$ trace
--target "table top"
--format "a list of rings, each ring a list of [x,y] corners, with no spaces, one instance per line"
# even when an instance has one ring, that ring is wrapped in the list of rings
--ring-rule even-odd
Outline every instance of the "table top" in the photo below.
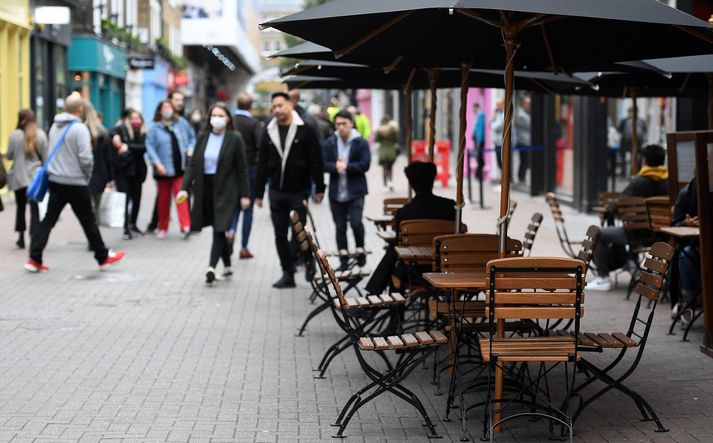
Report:
[[[680,226],[673,227],[661,227],[660,231],[675,237],[682,238],[692,239],[700,237],[700,228],[696,227]]]
[[[428,246],[397,246],[395,250],[400,259],[409,262],[429,262],[429,263],[433,261],[433,249]]]
[[[486,283],[486,272],[455,272],[443,273],[431,272],[422,274],[423,278],[433,286],[440,289],[485,289]]]
[[[395,216],[391,215],[383,214],[385,215],[371,216],[366,216],[366,220],[376,223],[389,223],[393,221],[394,217]]]

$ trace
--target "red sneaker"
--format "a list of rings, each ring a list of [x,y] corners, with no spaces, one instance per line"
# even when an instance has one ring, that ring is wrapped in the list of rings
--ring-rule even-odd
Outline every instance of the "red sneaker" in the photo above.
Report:
[[[46,272],[50,269],[49,268],[41,263],[38,262],[31,259],[28,259],[24,265],[24,269],[29,272],[33,273]]]
[[[109,266],[120,261],[124,258],[125,254],[123,251],[116,252],[110,249],[107,258],[99,265],[101,269],[108,269]]]

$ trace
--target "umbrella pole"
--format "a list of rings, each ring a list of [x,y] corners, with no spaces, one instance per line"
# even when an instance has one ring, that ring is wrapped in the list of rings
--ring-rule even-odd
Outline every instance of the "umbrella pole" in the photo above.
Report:
[[[637,159],[638,155],[638,113],[637,100],[636,89],[632,87],[631,91],[632,103],[632,137],[631,160],[631,176],[637,175],[638,171],[638,163]]]
[[[504,125],[501,156],[502,154],[502,171],[500,209],[498,222],[499,242],[499,251],[502,257],[506,252],[507,235],[507,216],[509,208],[511,149],[511,132],[513,119],[514,73],[513,59],[517,42],[517,30],[507,28],[505,32],[506,67],[505,72],[505,98]]]
[[[467,95],[468,91],[468,76],[471,64],[469,63],[461,63],[460,105],[459,112],[459,141],[456,174],[457,180],[456,203],[455,209],[456,213],[455,233],[460,233],[462,224],[462,209],[464,205],[463,186],[463,176],[464,160],[466,140],[465,136],[466,128]]]
[[[428,78],[430,86],[431,103],[430,110],[429,132],[428,161],[433,163],[434,159],[434,155],[436,131],[437,94],[437,83],[438,71],[435,69],[428,69]]]
[[[407,164],[411,164],[412,160],[412,150],[413,126],[412,93],[412,82],[415,72],[416,71],[412,69],[404,89],[406,112],[406,138]],[[409,183],[408,191],[409,201],[412,197],[413,191]]]

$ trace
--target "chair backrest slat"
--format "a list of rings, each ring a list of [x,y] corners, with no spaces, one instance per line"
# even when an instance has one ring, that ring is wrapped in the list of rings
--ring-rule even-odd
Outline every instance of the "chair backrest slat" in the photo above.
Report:
[[[622,227],[627,231],[646,230],[650,230],[649,219],[645,198],[628,196],[621,196],[616,200],[617,214],[622,223]]]
[[[290,211],[290,218],[297,243],[299,249],[301,253],[306,254],[311,254],[309,245],[306,240],[304,228],[300,220],[299,215],[296,211]]]
[[[663,227],[671,226],[672,222],[672,212],[669,197],[656,196],[645,199],[651,230],[657,232]]]
[[[450,234],[433,237],[433,249],[436,254],[436,260],[434,260],[434,270],[441,272],[456,272],[460,271],[475,272],[484,272],[488,261],[499,257],[498,248],[499,237],[495,234]],[[520,256],[522,249],[522,245],[520,241],[508,238],[507,245],[508,256]]]
[[[634,291],[640,295],[653,301],[658,301],[664,281],[664,277],[670,265],[671,259],[673,258],[674,250],[672,246],[662,242],[658,242],[653,245],[648,253],[649,257],[644,260],[638,281]]]
[[[490,261],[487,266],[487,284],[489,289],[486,293],[486,316],[498,319],[579,319],[584,314],[581,308],[583,301],[583,281],[584,264],[579,259],[547,257],[518,257],[516,258],[503,258]]]
[[[576,258],[582,260],[585,264],[585,274],[590,265],[591,260],[593,256],[593,253],[598,243],[601,234],[601,230],[598,226],[592,225],[587,229],[586,238],[582,242],[582,247],[578,253]]]
[[[402,221],[399,228],[399,245],[406,246],[431,246],[434,237],[447,234],[453,233],[455,225],[454,221],[431,219],[414,219]],[[461,231],[466,233],[467,227],[462,223]]]
[[[529,223],[522,243],[523,247],[523,256],[530,256],[534,242],[538,231],[541,225],[543,219],[543,215],[538,212],[533,214]]]
[[[383,213],[386,215],[393,215],[396,211],[409,202],[409,198],[405,197],[399,197],[395,198],[385,198],[383,201]]]

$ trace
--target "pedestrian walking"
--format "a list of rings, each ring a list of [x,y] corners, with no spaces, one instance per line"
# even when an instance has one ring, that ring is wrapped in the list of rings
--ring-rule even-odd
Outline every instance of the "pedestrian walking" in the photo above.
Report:
[[[208,114],[208,121],[204,131],[199,134],[195,146],[194,154],[190,157],[181,189],[177,195],[177,199],[187,199],[189,190],[194,199],[191,215],[191,226],[193,231],[198,231],[207,226],[213,226],[213,237],[208,268],[206,272],[206,283],[211,284],[216,280],[215,266],[222,257],[224,265],[223,277],[232,277],[230,250],[227,239],[227,233],[234,215],[238,208],[246,209],[250,205],[247,166],[244,143],[241,136],[235,130],[227,105],[220,102],[213,105]]]
[[[187,149],[186,140],[179,125],[178,120],[170,101],[166,99],[159,103],[154,113],[153,122],[150,126],[145,139],[147,155],[153,167],[158,189],[157,206],[158,221],[157,226],[157,238],[162,239],[166,237],[170,219],[170,209],[172,194],[174,199],[181,188],[185,167]],[[190,232],[190,214],[187,200],[181,201],[176,200],[176,205],[181,233],[187,238]]]
[[[168,93],[167,97],[172,107],[174,114],[174,132],[183,145],[185,150],[186,157],[190,157],[192,153],[195,140],[195,132],[190,122],[184,117],[185,107],[185,99],[184,95],[181,91],[175,90]],[[159,197],[157,193],[151,220],[146,231],[150,233],[155,232],[158,226],[159,215],[158,205]],[[190,210],[190,200],[187,200],[188,204]]]
[[[400,137],[398,125],[390,116],[387,115],[382,118],[381,122],[376,131],[374,140],[379,144],[378,149],[378,161],[382,168],[382,173],[384,190],[393,191],[393,165],[399,153],[399,141]]]
[[[504,126],[504,99],[498,99],[495,103],[495,107],[494,112],[490,120],[490,126],[496,160],[501,176],[502,176],[502,142]]]
[[[353,115],[346,111],[340,111],[335,117],[336,133],[325,141],[323,148],[324,154],[324,169],[330,174],[329,187],[329,201],[333,219],[336,226],[336,241],[339,250],[348,250],[347,223],[351,226],[357,248],[364,248],[364,227],[362,222],[365,196],[368,192],[366,173],[370,167],[371,157],[368,143],[354,127]],[[347,269],[349,262],[348,258],[342,257],[339,270],[343,271]],[[362,254],[358,257],[357,265],[363,267],[366,263],[366,256]]]
[[[92,104],[88,100],[84,100],[83,106],[84,110],[84,122],[90,132],[93,158],[93,164],[90,181],[88,185],[92,201],[93,210],[96,218],[99,219],[100,208],[102,196],[107,185],[113,181],[113,155],[111,146],[109,133],[100,120]]]
[[[359,109],[352,105],[346,109],[352,114],[354,121],[354,125],[357,130],[365,140],[368,140],[371,135],[371,124],[369,118],[365,114],[361,113]]]
[[[271,216],[275,234],[275,241],[283,273],[282,277],[272,285],[277,289],[295,287],[294,275],[295,271],[293,254],[290,250],[287,234],[290,228],[289,213],[293,210],[297,211],[304,224],[306,216],[303,200],[309,197],[312,183],[316,184],[314,199],[318,203],[322,201],[325,187],[323,179],[324,169],[322,151],[313,129],[304,122],[293,108],[289,96],[283,92],[275,92],[271,96],[273,120],[267,125],[260,144],[256,181],[255,202],[258,207],[262,207],[266,183],[270,180],[269,196]],[[306,276],[309,280],[314,273],[314,264],[309,262],[306,266]]]
[[[300,103],[301,95],[299,89],[292,89],[287,92],[293,105],[293,108],[304,122],[313,129],[317,137],[321,146],[324,140],[319,123],[316,118],[303,107]]]
[[[263,124],[251,114],[253,99],[249,93],[241,93],[237,99],[237,108],[233,121],[236,131],[241,135],[244,142],[250,191],[249,190],[250,205],[246,208],[239,208],[236,212],[228,232],[228,239],[231,249],[236,235],[240,214],[243,213],[243,219],[241,241],[241,248],[239,254],[239,259],[251,259],[253,255],[248,248],[249,237],[252,227],[257,168],[258,150],[264,129]]]
[[[102,269],[123,259],[125,254],[107,249],[101,236],[92,208],[88,185],[93,164],[93,157],[90,131],[81,120],[84,111],[82,98],[78,93],[74,93],[65,99],[65,112],[56,115],[49,134],[49,144],[56,153],[48,164],[49,184],[49,201],[46,215],[31,238],[30,255],[23,269],[33,273],[49,270],[43,262],[43,251],[47,244],[50,233],[65,206],[69,204],[81,224],[95,258]]]
[[[622,172],[621,177],[625,177],[629,176],[628,162],[626,157],[632,155],[634,144],[633,138],[634,124],[636,124],[637,140],[636,150],[641,156],[641,149],[647,136],[647,125],[646,121],[638,116],[634,120],[633,107],[627,108],[627,117],[623,118],[619,123],[618,130],[621,137],[620,142],[620,147],[619,152],[622,159]],[[637,165],[641,164],[640,158],[637,158]]]
[[[483,172],[485,164],[484,159],[485,131],[485,113],[483,112],[479,103],[475,103],[474,106],[475,118],[475,122],[472,133],[473,147],[475,151],[477,161],[476,178],[481,182],[483,178]]]
[[[195,134],[199,134],[206,123],[206,119],[202,112],[200,108],[195,108],[191,113],[190,123],[193,130]]]
[[[143,117],[139,111],[131,109],[126,117],[115,129],[113,138],[115,181],[117,191],[126,194],[126,199],[124,221],[124,230],[123,239],[129,240],[135,237],[141,237],[145,234],[136,226],[141,203],[142,187],[147,175],[147,168],[144,156],[146,152],[145,141],[147,130]]]
[[[19,234],[15,245],[21,249],[25,248],[25,242],[24,233],[27,229],[26,218],[26,209],[29,203],[30,211],[30,224],[29,235],[33,235],[39,223],[39,210],[36,202],[29,202],[26,195],[27,189],[37,171],[48,156],[47,137],[44,131],[37,126],[35,114],[31,109],[21,109],[18,114],[18,122],[15,130],[10,133],[8,142],[7,159],[14,161],[7,175],[7,184],[10,190],[14,192],[16,204],[15,231]]]
[[[529,150],[531,146],[531,99],[529,95],[524,95],[520,101],[520,105],[517,109],[514,123],[516,140],[515,145],[519,153],[518,182],[522,184],[526,183],[527,174],[530,164],[531,153]]]

